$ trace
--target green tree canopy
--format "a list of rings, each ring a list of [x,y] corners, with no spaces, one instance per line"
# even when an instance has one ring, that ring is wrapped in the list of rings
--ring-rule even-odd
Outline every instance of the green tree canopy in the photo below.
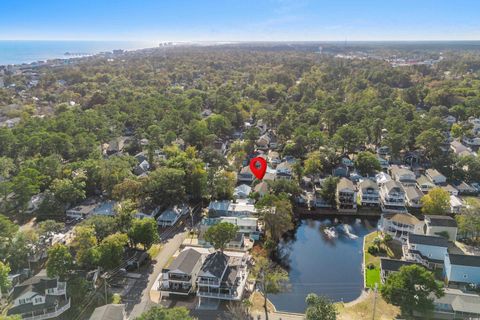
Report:
[[[50,277],[58,277],[64,280],[71,271],[73,267],[73,258],[67,246],[60,244],[56,244],[48,250],[48,259],[46,265],[47,275]]]
[[[313,293],[307,294],[306,301],[307,307],[305,313],[306,320],[336,320],[338,312],[334,304],[327,298],[323,296],[319,296]]]
[[[230,241],[234,239],[236,235],[239,227],[227,222],[222,222],[210,227],[205,234],[205,240],[212,244],[215,249],[223,251],[225,247]]]

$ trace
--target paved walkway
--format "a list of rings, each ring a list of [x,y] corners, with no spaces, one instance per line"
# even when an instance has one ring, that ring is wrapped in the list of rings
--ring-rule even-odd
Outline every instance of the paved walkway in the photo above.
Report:
[[[128,319],[134,319],[139,316],[151,306],[155,304],[154,302],[150,301],[150,291],[155,281],[167,262],[179,248],[183,242],[188,232],[183,232],[176,235],[167,242],[165,243],[160,252],[154,260],[156,260],[153,271],[148,278],[148,283],[144,290],[138,293],[141,297],[140,302],[135,305],[132,310],[128,316]]]
[[[268,319],[271,320],[301,320],[305,319],[303,314],[281,312],[275,311],[277,312],[273,312],[269,313]],[[252,315],[254,320],[265,320],[265,314],[260,312],[253,312]]]

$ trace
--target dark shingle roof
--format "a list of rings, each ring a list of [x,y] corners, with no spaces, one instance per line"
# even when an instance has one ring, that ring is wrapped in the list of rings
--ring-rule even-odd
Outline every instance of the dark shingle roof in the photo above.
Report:
[[[476,267],[480,267],[480,256],[467,255],[457,254],[449,254],[450,263],[453,265],[459,265]]]
[[[409,233],[408,237],[408,241],[411,243],[427,245],[432,246],[444,247],[447,248],[448,246],[448,240],[443,237],[437,236],[420,235],[416,234]]]
[[[457,227],[457,225],[456,221],[452,217],[439,215],[425,215],[425,218],[430,220],[430,225],[433,226],[438,226],[453,227]]]
[[[393,271],[397,271],[401,268],[399,267],[418,264],[410,261],[407,261],[397,260],[393,259],[381,258],[381,263],[380,261],[381,268],[382,270]]]
[[[218,251],[209,255],[208,255],[200,271],[199,276],[203,276],[209,273],[220,279],[228,265],[229,257],[222,252]]]
[[[179,270],[186,274],[190,274],[195,266],[201,258],[201,253],[193,249],[188,249],[181,252],[174,261],[170,264],[169,269],[169,270],[173,271],[174,270]]]

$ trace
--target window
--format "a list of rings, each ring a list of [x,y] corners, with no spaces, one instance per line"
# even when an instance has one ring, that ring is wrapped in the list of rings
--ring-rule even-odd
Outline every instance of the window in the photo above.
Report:
[[[21,305],[26,303],[26,299],[19,299],[19,304]]]

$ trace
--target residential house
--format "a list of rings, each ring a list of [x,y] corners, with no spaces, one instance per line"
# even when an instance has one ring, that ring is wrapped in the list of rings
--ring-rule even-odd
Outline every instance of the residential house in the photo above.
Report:
[[[81,204],[75,207],[66,210],[66,214],[67,218],[74,219],[81,219],[85,218],[91,214],[93,213],[93,211],[97,205],[96,201],[92,199],[88,199]]]
[[[474,136],[463,136],[462,138],[462,142],[467,146],[475,150],[480,146],[480,137]]]
[[[96,308],[93,313],[90,317],[89,320],[127,320],[127,316],[125,310],[125,305],[123,304],[108,304]]]
[[[224,216],[228,215],[228,209],[230,205],[231,201],[229,200],[222,200],[220,201],[211,201],[209,204],[208,209],[208,213],[210,217],[213,217]]]
[[[114,209],[116,204],[116,201],[111,200],[107,200],[100,203],[93,209],[92,214],[94,215],[109,216],[113,216],[116,214]]]
[[[292,179],[293,169],[293,165],[291,162],[285,161],[277,165],[276,170],[276,174],[275,178],[278,179],[285,179],[290,180]]]
[[[385,157],[389,155],[390,154],[390,150],[389,147],[385,146],[384,146],[377,148],[377,152],[380,156]]]
[[[414,216],[408,213],[382,213],[379,223],[379,229],[386,234],[389,234],[393,239],[406,243],[408,238],[408,234],[412,233],[419,234],[423,234],[423,222]]]
[[[202,219],[200,226],[200,233],[206,232],[210,227],[219,223],[224,222],[230,223],[238,227],[238,232],[243,234],[248,237],[252,234],[254,234],[254,238],[258,236],[258,218],[249,216],[222,216],[224,217],[212,218],[206,218]]]
[[[244,184],[237,186],[234,190],[234,197],[238,199],[244,199],[248,198],[249,194],[250,194],[252,189],[249,185]]]
[[[161,214],[157,219],[157,224],[162,227],[166,227],[175,225],[176,223],[182,216],[190,214],[190,209],[188,205],[182,204],[184,205],[178,206],[176,205],[167,209],[161,213]]]
[[[352,181],[346,178],[341,178],[337,184],[336,193],[337,209],[340,211],[356,211],[357,207],[356,198],[357,198],[356,194],[356,190]]]
[[[446,180],[447,180],[445,176],[441,174],[438,170],[434,169],[427,169],[425,173],[427,178],[428,178],[436,185],[442,185],[446,184]]]
[[[341,164],[350,168],[353,168],[354,166],[354,162],[347,156],[343,156],[340,161]]]
[[[455,186],[455,187],[460,195],[468,195],[477,194],[477,190],[465,182],[463,180],[460,184],[456,185]]]
[[[439,298],[432,296],[434,308],[432,316],[435,319],[480,319],[480,295],[470,292],[464,292],[458,289],[450,288],[444,288],[444,295]]]
[[[221,251],[217,251],[207,256],[199,272],[197,280],[197,295],[199,298],[199,305],[202,305],[202,299],[208,299],[231,300],[239,301],[242,299],[248,275],[247,262],[248,257],[247,254],[239,255],[228,255]]]
[[[199,251],[190,248],[182,251],[172,262],[167,268],[162,271],[162,276],[159,281],[161,282],[159,287],[162,297],[167,297],[171,295],[189,295],[195,292],[196,288],[196,281],[204,260],[202,255]]]
[[[449,115],[445,117],[444,116],[443,121],[446,123],[451,126],[451,125],[455,124],[457,120],[455,119],[457,118],[451,115]]]
[[[411,261],[398,260],[385,258],[380,258],[380,266],[381,272],[380,270],[381,280],[384,284],[389,275],[393,273],[398,272],[401,267],[406,266],[414,265],[418,265],[418,263]]]
[[[390,165],[389,162],[389,161],[382,157],[378,156],[377,158],[380,164],[380,167],[383,169],[388,169]]]
[[[461,213],[461,212],[465,207],[462,200],[458,197],[453,195],[450,195],[450,213],[454,213],[456,214]]]
[[[406,212],[405,205],[405,193],[403,188],[400,182],[391,180],[383,184],[380,188],[380,204],[383,212]]]
[[[442,268],[443,266],[445,255],[448,254],[448,240],[445,238],[440,236],[422,235],[411,233],[407,236],[407,241],[403,248],[403,256],[405,260],[414,261],[419,263],[430,269]]]
[[[423,193],[427,193],[436,186],[435,185],[429,178],[428,179],[425,175],[421,175],[416,181],[417,181],[416,185],[418,189],[420,189]]]
[[[148,161],[146,160],[144,160],[136,166],[135,167],[133,171],[135,175],[139,176],[143,176],[146,175],[150,168],[150,165]]]
[[[259,194],[260,197],[262,197],[266,194],[268,193],[269,189],[268,183],[264,181],[261,182],[254,186],[254,192]]]
[[[251,170],[249,165],[245,165],[240,171],[237,176],[237,181],[240,182],[250,183],[254,180],[254,176]]]
[[[256,144],[256,147],[261,150],[268,150],[270,142],[270,137],[268,133],[265,133],[258,138],[255,144]]]
[[[424,194],[415,186],[409,186],[404,188],[406,200],[406,205],[409,207],[414,208],[418,208],[422,207],[421,199],[423,198]]]
[[[379,189],[377,183],[373,181],[370,179],[365,179],[358,185],[359,189],[359,195],[362,207],[363,206],[379,206],[380,201],[379,200]]]
[[[228,149],[228,142],[221,139],[216,139],[213,143],[212,145],[213,149],[219,153],[219,154],[224,155],[226,154]]]
[[[10,308],[7,312],[8,315],[18,315],[25,320],[39,320],[56,318],[62,314],[70,308],[70,299],[67,294],[67,284],[55,278],[50,278],[46,276],[46,271],[42,270],[40,273],[18,285],[14,288],[11,296],[12,304]]]
[[[449,216],[439,215],[424,215],[424,234],[429,235],[448,235],[448,241],[455,241],[457,237],[457,224],[455,219]]]
[[[254,215],[258,212],[257,211],[254,205],[250,200],[251,199],[238,199],[234,202],[230,202],[227,215],[230,216],[250,216]]]
[[[471,284],[480,285],[480,256],[473,255],[455,254],[450,253],[445,256],[444,265],[445,263],[444,272],[445,280],[450,286],[459,285],[466,285]]]
[[[442,189],[446,191],[452,196],[458,196],[459,194],[458,190],[456,188],[449,184],[446,185],[441,187]]]
[[[107,143],[107,148],[105,151],[106,155],[111,155],[123,152],[124,149],[126,145],[130,142],[130,138],[125,136],[114,138],[114,139]]]
[[[455,140],[450,143],[450,148],[454,154],[455,154],[458,156],[464,156],[473,155],[472,150],[464,145],[460,142],[456,140]]]
[[[267,157],[267,161],[275,168],[280,162],[281,164],[281,159],[279,154],[277,151],[269,150]]]
[[[349,170],[348,166],[342,165],[344,164],[339,164],[333,169],[332,174],[333,176],[338,177],[348,177],[349,175]]]
[[[407,186],[414,186],[416,183],[416,178],[415,174],[411,170],[395,165],[393,165],[390,170],[391,171],[391,175],[394,180],[401,183],[402,185]]]
[[[381,186],[387,182],[392,180],[391,176],[386,173],[382,172],[379,173],[375,175],[375,179],[378,185]]]
[[[468,122],[473,125],[472,130],[475,135],[479,133],[480,131],[480,120],[479,118],[469,117]]]

